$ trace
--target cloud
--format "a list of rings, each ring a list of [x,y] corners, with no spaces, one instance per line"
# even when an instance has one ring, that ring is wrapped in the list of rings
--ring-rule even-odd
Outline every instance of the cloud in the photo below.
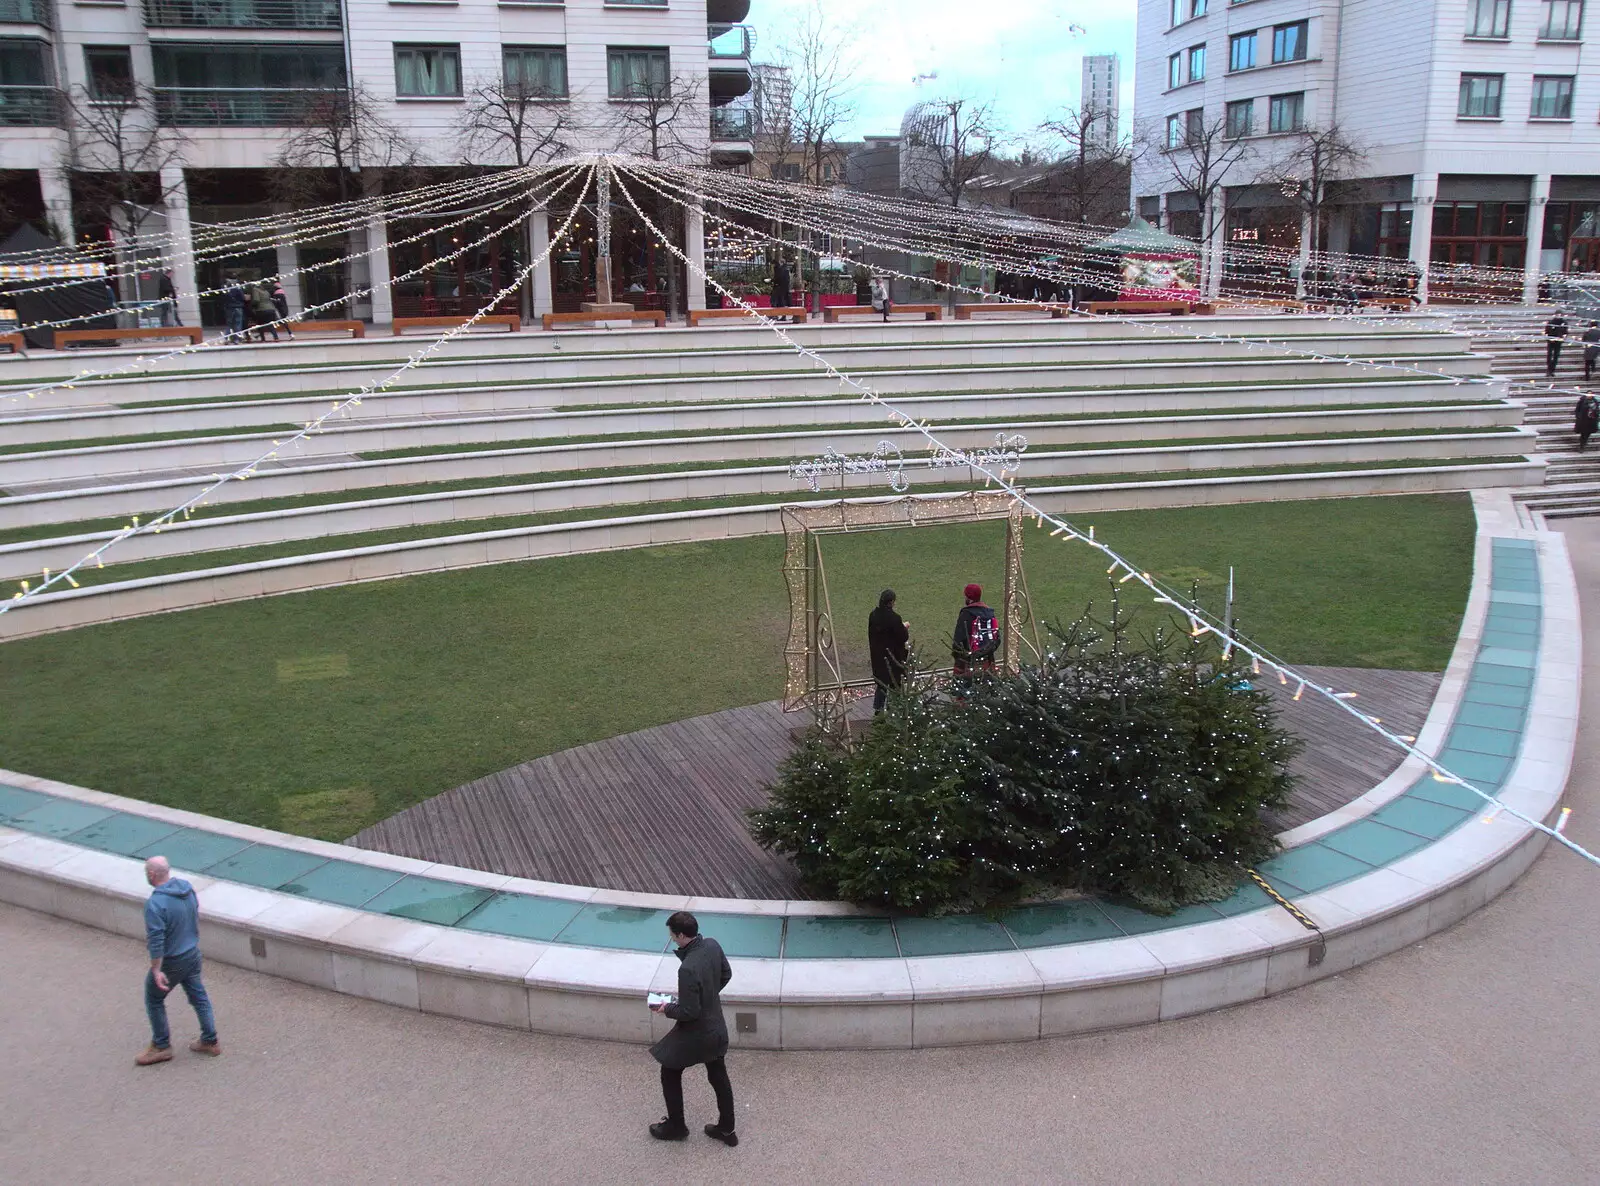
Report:
[[[953,92],[995,102],[1004,124],[1015,133],[1027,133],[1047,117],[1078,102],[1083,55],[1115,51],[1122,55],[1124,125],[1131,119],[1135,0],[877,0],[858,7],[853,0],[821,0],[825,15],[849,32],[858,52],[859,114],[844,136],[897,133],[904,110],[919,100]],[[748,20],[757,27],[764,58],[782,41],[784,24],[807,5],[807,0],[754,0]],[[918,84],[912,80],[936,72],[938,78]]]

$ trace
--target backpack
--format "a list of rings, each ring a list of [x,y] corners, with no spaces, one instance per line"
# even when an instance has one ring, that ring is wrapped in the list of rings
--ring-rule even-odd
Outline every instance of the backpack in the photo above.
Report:
[[[975,611],[969,618],[967,643],[969,652],[975,657],[986,659],[992,657],[998,647],[999,637],[997,620],[993,610],[985,606],[978,605],[969,607]]]

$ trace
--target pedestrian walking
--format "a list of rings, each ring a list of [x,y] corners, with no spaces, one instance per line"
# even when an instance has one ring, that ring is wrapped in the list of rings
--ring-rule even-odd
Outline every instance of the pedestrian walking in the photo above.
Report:
[[[245,330],[248,299],[247,293],[237,277],[230,274],[225,281],[222,295],[227,339],[231,344],[242,344],[246,342]]]
[[[1574,430],[1579,438],[1579,452],[1585,451],[1588,440],[1600,426],[1600,401],[1592,394],[1586,393],[1578,399],[1575,410]]]
[[[952,652],[955,662],[954,672],[958,699],[962,698],[970,683],[971,674],[975,669],[991,673],[994,669],[994,657],[999,641],[998,623],[994,611],[982,602],[982,588],[977,584],[967,584],[964,589],[965,604],[958,615],[952,642]]]
[[[881,311],[885,322],[889,322],[892,311],[892,301],[888,282],[884,277],[876,276],[872,280],[872,296],[871,305],[876,310]]]
[[[164,856],[153,856],[144,863],[147,882],[153,887],[144,911],[150,965],[145,978],[145,1003],[152,1034],[150,1045],[134,1059],[139,1067],[172,1060],[171,1039],[165,1003],[168,993],[181,985],[198,1018],[201,1032],[199,1039],[189,1045],[192,1052],[215,1057],[222,1053],[210,1000],[201,978],[202,959],[199,947],[199,915],[197,895],[189,881],[171,876],[169,861]]]
[[[1557,370],[1562,349],[1568,329],[1564,315],[1558,311],[1546,322],[1544,329],[1547,344],[1546,371],[1547,377],[1553,377]]]
[[[875,715],[884,711],[889,690],[900,688],[908,662],[909,627],[895,610],[896,596],[892,589],[884,589],[880,595],[878,607],[869,615],[868,624],[869,653],[875,686],[873,709]]]
[[[257,282],[249,287],[249,300],[251,320],[256,327],[257,340],[264,344],[266,333],[270,330],[275,342],[280,341],[276,323],[278,312],[267,285]]]
[[[162,304],[161,312],[163,325],[182,326],[178,310],[176,290],[169,272],[163,271],[158,275],[158,296]]]
[[[660,1066],[660,1077],[667,1114],[661,1122],[649,1126],[650,1135],[659,1140],[683,1140],[689,1135],[684,1116],[682,1077],[685,1068],[704,1063],[718,1106],[718,1123],[705,1125],[705,1134],[729,1146],[738,1145],[732,1089],[724,1061],[730,1040],[721,1007],[720,994],[732,978],[732,971],[717,940],[699,934],[699,923],[692,913],[678,910],[667,919],[667,927],[679,961],[677,998],[649,1006],[675,1022],[673,1029],[650,1049]]]
[[[1592,381],[1596,363],[1600,358],[1600,321],[1591,321],[1583,334],[1584,350],[1584,381]]]
[[[290,340],[295,339],[289,319],[289,306],[287,294],[278,278],[274,278],[270,283],[269,290],[269,295],[277,315],[277,320],[283,323],[283,327]]]

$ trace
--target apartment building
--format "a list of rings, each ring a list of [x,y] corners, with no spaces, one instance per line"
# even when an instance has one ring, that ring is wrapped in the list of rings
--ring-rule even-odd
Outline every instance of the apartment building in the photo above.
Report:
[[[1108,155],[1115,151],[1120,139],[1120,58],[1117,53],[1088,55],[1083,58],[1080,106],[1083,111],[1095,113],[1095,119],[1089,130],[1093,147]]]
[[[1324,247],[1442,265],[1461,264],[1509,269],[1530,296],[1542,271],[1600,268],[1600,64],[1583,56],[1586,27],[1583,0],[1140,0],[1134,120],[1149,150],[1134,169],[1134,197],[1139,213],[1177,233],[1198,238],[1203,214],[1176,176],[1209,137],[1214,156],[1227,143],[1247,150],[1228,171],[1213,214],[1227,241],[1294,246],[1302,241],[1302,215],[1271,180],[1313,129],[1338,128],[1365,156],[1331,192]]]
[[[193,219],[224,220],[273,207],[269,171],[280,169],[283,149],[326,97],[359,94],[373,118],[405,139],[406,152],[425,170],[511,164],[506,153],[463,134],[474,93],[497,85],[536,96],[540,120],[561,124],[560,142],[574,151],[638,147],[619,113],[664,89],[688,96],[670,136],[675,157],[732,166],[748,162],[754,149],[749,117],[728,119],[728,108],[751,90],[749,0],[0,0],[0,212],[47,225],[66,240],[105,236],[105,225],[84,225],[84,204],[66,166],[84,137],[84,116],[109,107],[125,112],[128,125],[168,128],[177,147],[162,151],[147,202],[182,241]],[[259,264],[267,271],[350,250],[344,240],[286,248]],[[322,273],[315,282],[328,291],[380,278],[406,262],[375,252],[369,273]],[[383,160],[381,137],[367,136],[346,168],[370,191]],[[465,262],[453,286],[457,306],[468,308],[466,270],[486,284],[508,271],[508,259]],[[387,292],[378,292],[361,311],[381,321],[393,313]],[[202,272],[174,277],[182,294],[220,279]],[[426,257],[431,245],[423,241],[410,255]],[[381,222],[367,231],[378,239],[387,233]],[[292,294],[311,304],[314,292]]]

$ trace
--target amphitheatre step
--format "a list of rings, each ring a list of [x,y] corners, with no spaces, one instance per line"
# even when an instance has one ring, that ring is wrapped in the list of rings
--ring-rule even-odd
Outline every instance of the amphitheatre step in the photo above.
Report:
[[[1029,435],[1030,443],[1094,443],[1228,437],[1257,439],[1274,434],[1335,434],[1485,430],[1516,427],[1521,410],[1516,405],[1491,403],[1418,407],[1404,404],[1373,407],[1176,414],[1004,422],[1004,430]],[[484,482],[547,471],[546,444],[511,449],[496,447],[369,460],[347,456],[260,469],[247,483],[229,482],[215,491],[209,501],[215,505],[439,483]],[[0,531],[45,524],[161,511],[184,501],[214,480],[210,473],[190,473],[110,485],[97,476],[27,488],[0,499]],[[856,419],[869,419],[868,447],[881,438],[884,428],[879,410],[852,401],[832,406]],[[944,411],[915,403],[907,409],[920,417]],[[828,429],[828,443],[839,443],[840,429]],[[661,423],[650,414],[643,427],[655,428]]]
[[[217,567],[137,575],[139,568],[127,565],[128,578],[37,595],[26,606],[0,616],[0,639],[21,638],[102,621],[374,579],[558,555],[707,539],[768,534],[781,531],[780,510],[796,500],[757,501],[735,506],[660,510],[636,516],[568,517],[556,522],[464,534],[443,534],[306,554],[274,554]],[[1030,488],[1030,496],[1048,510],[1078,514],[1100,510],[1384,494],[1473,490],[1535,484],[1542,479],[1543,462],[1526,458],[1458,463],[1329,466],[1290,471],[1152,476],[1137,482],[1095,482]]]
[[[840,369],[853,372],[950,366],[1113,365],[1130,361],[1222,363],[1236,359],[1281,358],[1288,361],[1316,361],[1304,351],[1324,352],[1335,358],[1391,359],[1400,364],[1433,366],[1432,359],[1473,360],[1463,341],[1433,334],[1390,340],[1372,336],[1330,339],[1318,345],[1192,341],[1160,338],[1148,341],[1063,341],[1010,344],[931,343],[915,345],[871,345],[828,349],[826,357]],[[806,373],[815,370],[782,345],[761,350],[643,351],[592,356],[543,356],[497,359],[438,357],[405,374],[403,388],[443,388],[492,384],[540,384],[611,380],[647,381],[700,377]],[[355,390],[388,378],[403,359],[363,368],[301,367],[291,371],[239,372],[186,376],[177,384],[166,372],[76,383],[9,406],[18,415],[110,404],[133,407],[162,403],[181,404],[225,400],[309,397]],[[1468,368],[1482,374],[1487,366],[1479,359]]]
[[[107,577],[119,565],[155,558],[437,525],[488,520],[609,507],[808,494],[785,463],[658,472],[638,471],[567,478],[538,483],[346,502],[177,521],[160,532],[134,536],[115,549]],[[1142,474],[1341,465],[1502,460],[1526,447],[1530,433],[1512,430],[1490,433],[1281,441],[1250,441],[1027,453],[1026,472],[1030,487],[1068,479],[1133,479]],[[119,533],[119,524],[100,531],[0,544],[0,580],[65,568]],[[966,471],[936,467],[925,457],[907,457],[904,473],[912,487],[948,487]],[[827,481],[826,489],[859,496],[883,489],[883,474],[867,472]]]
[[[1250,383],[1365,380],[1467,383],[1484,378],[1466,359],[1430,357],[1423,372],[1279,359],[1156,362],[999,364],[857,371],[857,376],[882,394],[987,392],[1048,387],[1091,389],[1215,383],[1220,370],[1229,382]],[[524,380],[441,387],[399,388],[369,393],[343,413],[350,420],[376,420],[410,416],[479,414],[576,406],[800,399],[844,395],[839,382],[818,371],[790,370],[748,375],[638,377],[531,383]],[[15,445],[150,434],[164,431],[245,428],[290,421],[305,423],[344,401],[350,393],[343,391],[304,398],[230,401],[97,410],[34,412],[4,420],[8,441]]]

